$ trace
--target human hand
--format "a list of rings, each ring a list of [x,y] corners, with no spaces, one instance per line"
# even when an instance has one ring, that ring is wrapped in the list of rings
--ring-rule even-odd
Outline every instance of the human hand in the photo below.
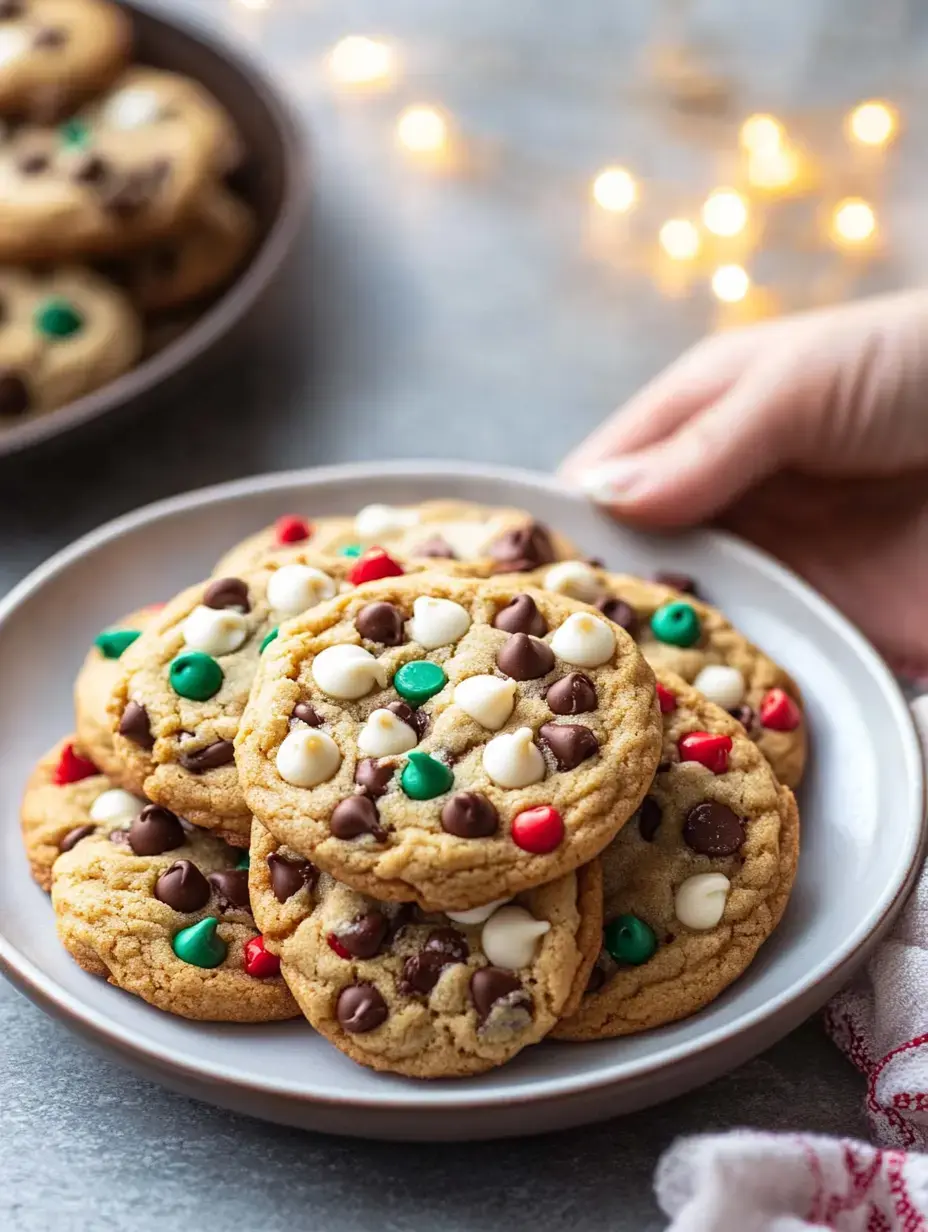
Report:
[[[565,462],[561,471],[622,519],[657,528],[680,528],[713,519],[778,556],[827,595],[867,634],[900,672],[928,677],[928,292],[911,292],[764,323],[710,337],[695,346],[602,425]]]

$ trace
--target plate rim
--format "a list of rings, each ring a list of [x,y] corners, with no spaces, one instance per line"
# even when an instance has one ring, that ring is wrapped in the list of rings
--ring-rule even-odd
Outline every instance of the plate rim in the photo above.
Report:
[[[805,1015],[820,1007],[840,980],[869,953],[898,911],[916,878],[926,841],[925,812],[925,768],[916,726],[900,686],[877,651],[835,607],[796,574],[767,553],[723,530],[703,529],[688,533],[689,542],[723,543],[726,551],[799,595],[825,623],[836,628],[866,666],[893,713],[910,777],[913,819],[903,873],[885,889],[875,905],[838,951],[806,972],[791,988],[694,1040],[657,1050],[636,1060],[606,1062],[591,1074],[536,1079],[523,1090],[470,1090],[467,1084],[453,1084],[438,1094],[431,1085],[412,1082],[402,1088],[341,1096],[294,1090],[274,1080],[263,1081],[219,1061],[205,1063],[183,1052],[166,1057],[153,1038],[139,1035],[128,1041],[108,1017],[59,985],[0,933],[0,971],[43,1008],[56,1014],[84,1036],[90,1030],[124,1058],[136,1056],[149,1065],[200,1081],[229,1084],[253,1094],[305,1104],[341,1108],[417,1110],[486,1108],[498,1105],[528,1105],[617,1086],[691,1062],[695,1057],[755,1030],[806,1001]],[[0,598],[0,634],[21,604],[90,551],[152,523],[196,509],[256,494],[388,477],[418,479],[445,475],[509,483],[584,502],[584,496],[554,475],[520,468],[443,460],[413,459],[350,463],[259,474],[172,495],[112,519],[53,554]]]

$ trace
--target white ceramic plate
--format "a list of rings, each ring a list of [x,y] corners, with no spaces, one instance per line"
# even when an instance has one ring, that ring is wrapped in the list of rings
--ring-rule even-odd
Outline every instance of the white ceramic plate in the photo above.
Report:
[[[93,1043],[157,1081],[218,1104],[286,1123],[359,1136],[418,1139],[459,1139],[539,1132],[630,1111],[702,1083],[760,1051],[822,1005],[865,957],[900,905],[921,857],[923,809],[922,770],[918,742],[904,701],[884,664],[850,625],[805,585],[765,556],[728,536],[708,532],[677,540],[642,537],[619,528],[545,475],[455,464],[412,463],[354,466],[259,477],[174,498],[117,520],[57,555],[12,592],[0,606],[0,729],[4,784],[0,858],[0,966],[26,993]],[[496,1072],[472,1080],[425,1083],[375,1074],[350,1062],[301,1024],[266,1027],[214,1026],[174,1019],[82,972],[57,944],[49,902],[29,878],[18,835],[18,794],[35,759],[72,726],[70,685],[91,637],[121,613],[169,595],[204,575],[229,544],[287,511],[318,515],[349,512],[369,502],[411,502],[437,496],[525,506],[616,568],[648,575],[658,568],[685,568],[735,623],[782,662],[805,690],[814,751],[802,793],[803,851],[796,889],[781,927],[746,974],[721,999],[692,1019],[636,1037],[593,1044],[543,1044]]]

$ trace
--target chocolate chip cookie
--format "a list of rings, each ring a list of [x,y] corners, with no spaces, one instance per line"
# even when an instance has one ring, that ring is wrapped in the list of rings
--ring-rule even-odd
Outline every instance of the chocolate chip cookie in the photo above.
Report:
[[[138,637],[158,608],[147,607],[131,613],[99,633],[88,651],[76,680],[74,688],[77,742],[101,771],[117,782],[120,778],[122,761],[114,755],[111,724],[107,709],[110,697],[120,674],[120,661],[124,652]]]
[[[273,835],[355,890],[380,899],[417,901],[424,909],[466,909],[549,882],[596,857],[638,805],[656,768],[660,750],[660,725],[653,675],[629,636],[592,608],[541,590],[522,591],[509,583],[424,573],[362,586],[287,624],[267,649],[236,739],[236,759],[246,803]]]
[[[605,924],[601,954],[579,1009],[556,1028],[557,1038],[587,1040],[635,1033],[686,1017],[710,1003],[745,970],[781,918],[793,884],[799,853],[799,817],[792,791],[779,784],[758,749],[735,720],[673,674],[658,671],[664,699],[662,764],[635,819],[629,822],[603,854]]]
[[[240,156],[238,136],[228,115],[200,84],[184,76],[137,65],[122,75],[106,93],[58,127],[27,124],[16,130],[0,148],[0,261],[51,261],[89,254],[111,255],[173,233],[216,178],[229,170]]]
[[[131,24],[125,11],[105,0],[0,0],[0,115],[52,118],[65,114],[85,98],[104,89],[126,64],[131,46]]]
[[[100,828],[132,820],[148,802],[122,789],[102,771],[75,735],[58,742],[37,764],[27,783],[21,806],[21,832],[32,876],[44,890],[50,891],[52,866],[60,854]]]
[[[508,1061],[523,1048],[542,1039],[559,1018],[578,1003],[600,943],[602,879],[596,862],[545,886],[467,912],[426,914],[409,904],[378,902],[341,885],[287,848],[283,847],[256,821],[252,841],[251,893],[256,917],[270,950],[280,955],[283,975],[310,1023],[349,1057],[372,1068],[420,1078],[449,1078],[479,1073]]]
[[[139,318],[125,294],[103,278],[81,267],[64,267],[44,274],[6,267],[0,270],[0,426],[31,413],[40,413],[59,407],[107,384],[133,366],[142,352],[142,333]]]
[[[267,950],[254,924],[248,897],[247,857],[221,841],[184,825],[172,812],[149,804],[130,821],[106,822],[59,855],[52,872],[52,899],[60,941],[83,969],[171,1014],[206,1021],[261,1022],[291,1018],[299,1012],[280,974],[279,960]]]
[[[253,566],[269,555],[296,543],[311,544],[316,553],[357,557],[376,546],[404,565],[410,562],[427,563],[446,571],[486,577],[501,572],[521,572],[576,555],[578,550],[563,536],[538,522],[526,511],[514,508],[496,508],[463,501],[429,501],[410,506],[368,505],[352,517],[323,517],[311,521],[296,515],[284,515],[274,524],[236,545],[217,565],[216,573],[236,572]]]
[[[578,560],[561,562],[533,576],[532,583],[595,604],[604,614],[635,637],[645,657],[655,669],[667,669],[684,678],[710,700],[728,711],[744,725],[784,785],[795,788],[801,780],[807,752],[807,736],[800,689],[788,674],[733,627],[721,612],[696,597],[694,580],[679,574],[665,575],[666,581],[647,581],[627,575],[613,574]]]

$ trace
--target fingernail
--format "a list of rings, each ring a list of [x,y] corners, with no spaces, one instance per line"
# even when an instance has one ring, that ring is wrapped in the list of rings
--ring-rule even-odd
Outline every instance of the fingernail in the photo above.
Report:
[[[639,462],[630,458],[617,460],[585,472],[580,476],[580,484],[587,496],[596,503],[611,504],[628,496],[633,488],[637,487],[644,473]]]

